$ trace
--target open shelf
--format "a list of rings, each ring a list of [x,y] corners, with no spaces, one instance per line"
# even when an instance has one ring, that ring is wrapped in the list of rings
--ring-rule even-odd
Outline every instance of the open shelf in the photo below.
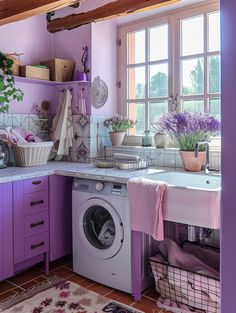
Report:
[[[35,79],[22,77],[16,76],[14,76],[16,82],[26,83],[31,84],[37,84],[41,85],[56,86],[73,85],[77,84],[78,85],[90,84],[92,82],[88,81],[71,81],[65,82],[51,81]]]

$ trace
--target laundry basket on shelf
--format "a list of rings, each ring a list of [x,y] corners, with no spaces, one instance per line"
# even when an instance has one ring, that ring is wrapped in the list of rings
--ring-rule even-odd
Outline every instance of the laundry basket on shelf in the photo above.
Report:
[[[180,303],[184,304],[192,308],[198,309],[204,312],[209,313],[220,313],[220,280],[207,276],[187,270],[174,266],[172,266],[165,262],[159,260],[158,255],[149,259],[154,277],[156,289],[157,291],[163,299],[168,299]]]
[[[46,164],[48,161],[53,144],[53,142],[49,141],[50,142],[46,142],[30,143],[13,145],[12,148],[16,164],[16,166],[27,167],[42,165]]]

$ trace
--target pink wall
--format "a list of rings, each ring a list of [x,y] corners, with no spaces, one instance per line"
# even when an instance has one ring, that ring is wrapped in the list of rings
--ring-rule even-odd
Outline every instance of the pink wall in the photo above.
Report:
[[[93,79],[98,75],[105,81],[108,87],[109,94],[108,99],[104,106],[99,109],[92,107],[92,115],[102,115],[107,116],[117,112],[117,62],[118,58],[117,53],[117,30],[116,23],[112,20],[92,24],[92,77]]]

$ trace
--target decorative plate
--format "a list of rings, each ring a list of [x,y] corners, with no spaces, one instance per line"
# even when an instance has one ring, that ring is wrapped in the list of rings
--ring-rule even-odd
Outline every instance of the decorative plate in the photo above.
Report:
[[[108,97],[108,88],[106,84],[100,77],[101,76],[97,76],[93,81],[90,90],[91,103],[95,108],[99,108],[103,106],[106,102]]]

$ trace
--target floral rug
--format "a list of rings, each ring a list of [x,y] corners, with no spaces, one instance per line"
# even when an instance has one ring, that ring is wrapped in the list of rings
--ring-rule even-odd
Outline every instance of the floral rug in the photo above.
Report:
[[[0,303],[0,312],[9,313],[102,313],[106,312],[113,313],[144,313],[135,309],[113,301],[87,289],[76,284],[75,283],[63,280],[57,277],[53,277],[47,281],[22,293],[20,293]]]

